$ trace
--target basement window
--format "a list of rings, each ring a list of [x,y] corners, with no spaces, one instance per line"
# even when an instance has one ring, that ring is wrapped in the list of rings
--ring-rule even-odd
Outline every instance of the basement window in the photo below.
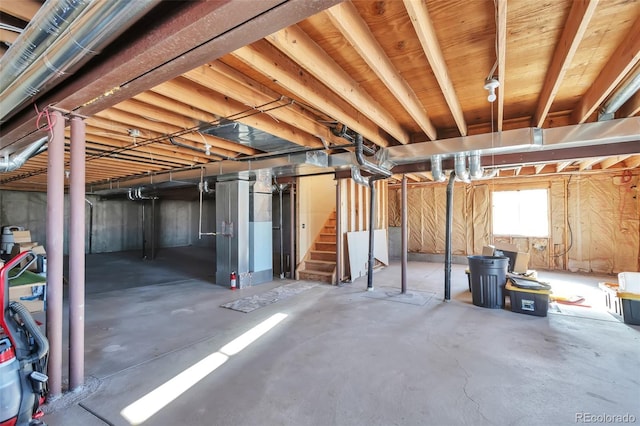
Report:
[[[493,235],[501,235],[535,237],[549,237],[548,202],[548,189],[533,189],[531,190],[505,191],[499,191],[493,192]]]

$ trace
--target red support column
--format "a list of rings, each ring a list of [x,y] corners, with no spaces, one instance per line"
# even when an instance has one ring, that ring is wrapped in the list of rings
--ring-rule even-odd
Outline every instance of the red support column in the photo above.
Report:
[[[71,122],[70,170],[70,230],[69,253],[69,358],[69,389],[74,390],[84,384],[84,331],[85,309],[85,144],[85,122],[79,117],[72,117]]]
[[[65,119],[60,112],[55,111],[51,113],[52,121],[52,136],[49,141],[48,146],[47,191],[46,249],[47,255],[47,302],[46,321],[47,335],[50,347],[48,366],[49,390],[51,397],[60,396],[62,389],[62,351],[63,309],[63,246],[64,224],[64,185]]]

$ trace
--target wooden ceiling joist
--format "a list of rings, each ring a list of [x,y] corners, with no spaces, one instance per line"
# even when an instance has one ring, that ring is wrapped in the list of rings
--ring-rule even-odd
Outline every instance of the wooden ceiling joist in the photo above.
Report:
[[[566,162],[561,162],[556,164],[556,170],[555,168],[556,173],[559,173],[566,169],[566,168],[572,164],[573,164],[573,161],[564,161]]]
[[[0,1],[0,11],[20,19],[25,22],[29,22],[41,7],[41,3],[37,1],[33,0],[12,0],[14,1],[8,0],[10,1]]]
[[[253,44],[234,51],[232,55],[249,65],[289,91],[294,93],[301,98],[303,102],[313,105],[328,116],[346,125],[377,145],[385,147],[389,144],[387,140],[380,131],[377,125],[361,113],[318,81],[270,44],[262,41]]]
[[[597,158],[592,158],[584,160],[579,163],[579,171],[589,170],[595,165],[604,160],[603,159],[602,157],[595,157]]]
[[[582,97],[572,113],[572,120],[576,123],[584,123],[591,115],[604,101],[635,66],[640,60],[640,23],[640,16],[633,25],[634,31],[630,32],[629,36],[624,38],[622,42],[611,56],[594,82]]]
[[[161,121],[152,121],[136,115],[136,108],[128,104],[123,105],[119,105],[119,109],[114,107],[96,114],[98,116],[105,119],[115,121],[143,131],[151,131],[163,135],[181,134],[179,140],[187,140],[199,145],[200,149],[204,149],[206,144],[211,146],[210,150],[212,154],[218,154],[225,157],[235,157],[242,153],[254,154],[258,151],[248,147],[242,147],[242,149],[237,149],[234,145],[241,145],[207,135],[199,134],[195,131],[185,133],[185,128],[181,127]]]
[[[320,139],[288,123],[293,120],[291,112],[287,110],[286,101],[278,101],[266,107],[268,111],[262,112],[258,109],[254,109],[228,96],[211,90],[216,86],[218,79],[212,80],[214,71],[204,65],[189,73],[187,78],[193,82],[189,85],[186,81],[176,80],[157,86],[154,90],[177,100],[186,101],[200,109],[206,108],[220,117],[228,117],[232,120],[250,126],[299,145],[312,148],[320,148],[324,145]],[[205,91],[199,90],[193,83],[204,86]]]
[[[625,167],[630,168],[636,168],[640,167],[640,155],[632,155],[632,156],[625,160],[624,159],[624,163]]]
[[[280,94],[252,79],[220,61],[215,61],[205,65],[212,72],[201,70],[215,80],[215,91],[233,99],[243,104],[254,108],[260,105],[268,105],[284,97]],[[328,126],[317,121],[318,117],[314,115],[307,109],[298,103],[294,103],[282,108],[274,109],[268,114],[277,120],[298,128],[322,140],[338,145],[343,144],[344,140],[333,135]],[[186,77],[197,82],[197,77],[187,72]]]
[[[389,111],[385,109],[355,81],[306,34],[299,27],[294,25],[264,38],[272,44],[319,81],[384,130],[402,144],[410,143],[410,135],[398,122]]]
[[[440,45],[437,38],[436,32],[428,12],[426,3],[422,1],[404,0],[404,4],[423,49],[440,87],[443,95],[452,114],[461,136],[467,136],[467,126],[460,102],[455,92]],[[429,133],[425,131],[432,140],[437,139]]]
[[[6,29],[0,29],[0,42],[5,43],[12,45],[11,44],[15,43],[16,39],[18,38],[19,34],[13,31],[10,31]]]
[[[589,0],[585,1],[574,1],[570,11],[561,37],[557,45],[542,88],[540,94],[533,122],[533,126],[538,127],[542,127],[564,77],[583,38],[588,25],[595,11],[599,0]]]
[[[352,2],[344,2],[325,11],[333,24],[350,43],[353,47],[406,110],[425,133],[432,140],[437,139],[437,132],[414,91],[405,79],[401,76],[371,32],[365,21],[359,15]]]
[[[169,134],[189,129],[193,129],[194,133],[198,133],[201,137],[199,143],[211,145],[211,149],[224,150],[234,153],[232,155],[219,151],[222,154],[228,156],[234,156],[238,153],[249,155],[253,155],[260,152],[256,149],[228,140],[200,133],[199,129],[200,123],[196,120],[162,109],[160,109],[153,105],[148,104],[135,100],[128,100],[116,105],[114,109],[124,111],[141,118],[140,122],[141,128],[150,128],[148,122],[159,123],[166,123],[171,129],[174,125],[176,129],[171,132],[164,132]]]
[[[600,166],[601,169],[607,169],[615,165],[624,161],[628,158],[632,156],[630,155],[623,155],[619,156],[616,156],[607,158],[601,161]]]
[[[109,152],[116,153],[124,150],[129,151],[137,151],[149,155],[153,155],[163,159],[171,160],[178,164],[188,165],[194,163],[194,156],[199,158],[201,155],[187,154],[180,150],[175,146],[159,142],[151,143],[147,141],[161,135],[155,133],[146,135],[139,140],[139,144],[134,142],[133,138],[127,135],[119,135],[114,133],[109,122],[98,117],[91,117],[89,123],[86,128],[87,132],[86,140],[104,145],[105,153]]]

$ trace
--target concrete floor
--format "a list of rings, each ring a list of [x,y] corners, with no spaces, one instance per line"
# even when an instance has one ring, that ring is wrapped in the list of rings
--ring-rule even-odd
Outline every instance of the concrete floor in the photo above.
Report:
[[[409,290],[414,297],[404,301],[427,301],[421,306],[383,295],[399,290],[400,266],[397,262],[373,275],[378,299],[365,292],[366,277],[340,287],[321,285],[246,314],[218,306],[244,296],[259,294],[290,281],[280,280],[235,292],[214,284],[213,253],[205,249],[162,250],[155,261],[141,261],[138,253],[87,255],[86,340],[86,387],[47,404],[45,420],[50,426],[131,425],[121,411],[195,364],[196,384],[182,387],[182,392],[160,409],[161,395],[147,398],[157,412],[143,424],[166,425],[540,425],[572,424],[601,416],[630,416],[640,423],[640,327],[627,325],[602,310],[602,296],[597,288],[597,281],[615,281],[615,277],[588,277],[565,273],[540,273],[540,277],[551,280],[557,292],[584,295],[591,307],[552,306],[546,318],[473,306],[463,265],[453,265],[452,301],[443,303],[443,264],[410,262],[408,274]],[[237,354],[226,344],[279,312],[288,316]],[[183,385],[174,381],[167,388],[175,391]]]

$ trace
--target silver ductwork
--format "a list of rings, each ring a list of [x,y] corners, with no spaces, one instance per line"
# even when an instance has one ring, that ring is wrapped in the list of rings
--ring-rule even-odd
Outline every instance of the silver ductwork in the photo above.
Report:
[[[161,0],[102,1],[64,0],[46,2],[45,6],[38,11],[28,26],[0,61],[0,94],[2,98],[0,110],[0,123],[4,123],[22,106],[30,99],[75,71],[141,17]]]
[[[279,157],[242,161],[235,161],[227,160],[209,163],[197,168],[192,168],[175,171],[163,172],[147,176],[103,184],[93,185],[89,188],[89,192],[98,193],[104,191],[109,193],[126,192],[129,188],[143,185],[162,186],[170,182],[198,182],[202,178],[215,177],[219,180],[233,180],[239,177],[246,178],[257,173],[261,170],[270,170],[272,175],[277,177],[286,176],[298,176],[325,172],[328,165],[328,154],[321,151],[309,151],[301,153],[285,155]]]
[[[352,167],[351,165],[351,177],[357,185],[358,184],[367,187],[369,186],[369,178],[363,177],[358,166],[353,165]]]
[[[49,138],[45,136],[22,150],[18,153],[10,155],[5,155],[5,157],[0,160],[0,173],[15,171],[24,165],[25,162],[34,155],[40,152],[41,148],[44,146],[48,139]]]
[[[482,178],[484,173],[481,164],[481,158],[480,151],[474,150],[469,153],[469,174],[471,179],[478,179]]]
[[[363,149],[363,137],[361,134],[357,134],[355,140],[355,154],[357,162],[361,168],[368,172],[372,174],[379,175],[386,177],[390,177],[392,175],[391,171],[376,164],[368,161],[364,158]]]
[[[440,154],[436,154],[431,156],[431,171],[434,182],[442,182],[446,180],[446,177],[443,172],[442,167],[442,158]]]
[[[454,166],[456,178],[461,181],[465,182],[469,182],[469,171],[466,167],[466,153],[456,153],[454,157]]]
[[[599,116],[599,119],[612,119],[620,107],[637,92],[640,90],[640,69],[638,69],[633,77],[617,91],[611,97],[605,104]]]
[[[129,188],[128,193],[128,198],[133,201],[155,200],[159,199],[157,198],[159,197],[155,196],[144,195],[142,191],[143,191],[143,187],[139,187],[135,188]]]

